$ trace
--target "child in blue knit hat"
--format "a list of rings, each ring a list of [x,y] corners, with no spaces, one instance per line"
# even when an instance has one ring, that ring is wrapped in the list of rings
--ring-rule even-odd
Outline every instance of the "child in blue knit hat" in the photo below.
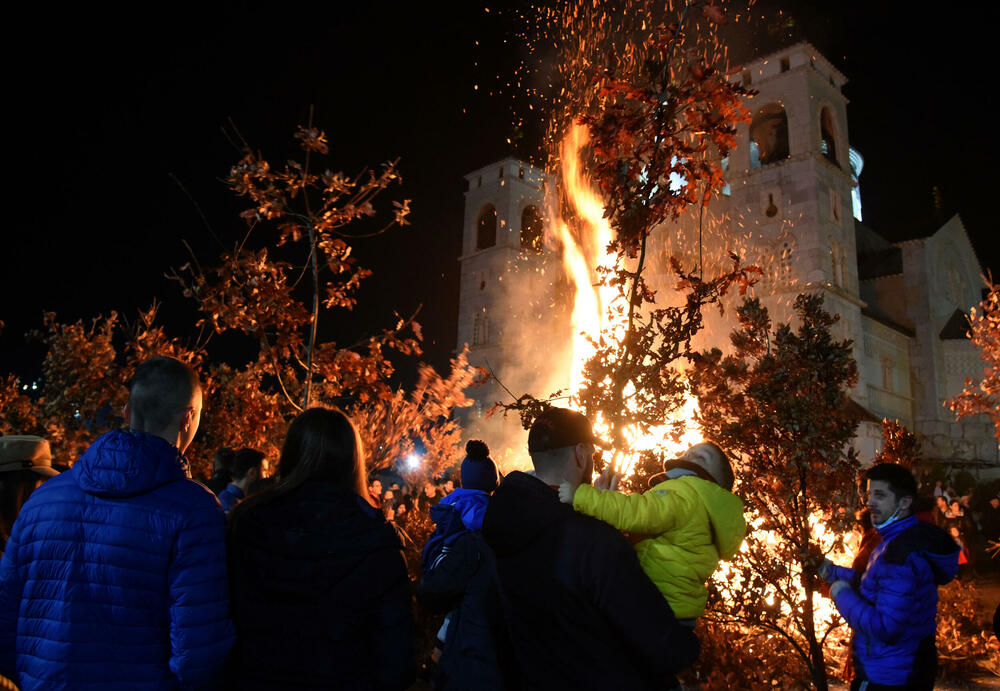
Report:
[[[441,598],[443,585],[449,586],[445,591],[456,588],[453,579],[456,573],[465,574],[464,578],[471,579],[480,568],[481,557],[472,558],[468,555],[480,553],[476,549],[488,549],[477,535],[481,529],[490,496],[499,484],[500,477],[496,465],[489,456],[489,448],[482,440],[470,440],[466,446],[466,457],[461,466],[461,487],[454,490],[429,510],[436,527],[423,551],[422,568],[424,575],[418,589],[418,598],[437,600]],[[463,672],[470,673],[470,667],[483,666],[473,677],[484,674],[499,681],[499,675],[487,636],[485,640],[466,640],[461,645],[478,647],[480,653],[476,662],[462,661],[456,652],[449,656],[446,644],[449,629],[453,629],[451,646],[455,645],[455,637],[459,634],[452,624],[460,619],[458,613],[463,607],[471,611],[481,608],[482,592],[468,600],[463,597],[458,606],[448,612],[437,634],[436,649],[432,659],[441,661],[441,668],[451,674]],[[456,679],[455,688],[465,686]],[[472,587],[463,582],[461,588]],[[477,684],[479,688],[494,688]]]
[[[489,456],[489,449],[485,442],[478,440],[470,440],[466,446],[466,457],[461,464],[461,487],[456,489],[442,499],[439,504],[431,509],[431,517],[439,527],[445,515],[452,510],[456,511],[466,529],[471,530],[481,530],[489,497],[499,484],[499,474],[495,463]]]

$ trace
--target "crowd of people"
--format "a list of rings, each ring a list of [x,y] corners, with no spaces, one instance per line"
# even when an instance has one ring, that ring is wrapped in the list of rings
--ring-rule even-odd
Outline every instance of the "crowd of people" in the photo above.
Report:
[[[444,616],[437,637],[432,684],[439,689],[678,689],[677,674],[697,660],[700,648],[694,625],[706,607],[706,582],[722,559],[732,559],[747,532],[743,501],[734,492],[735,473],[725,450],[707,441],[668,461],[645,493],[622,494],[612,465],[594,480],[594,453],[605,444],[579,412],[554,407],[540,414],[529,429],[526,450],[534,470],[501,475],[484,441],[470,441],[458,473],[414,488],[393,474],[369,475],[357,428],[342,411],[310,408],[292,420],[275,467],[256,449],[220,449],[205,482],[192,481],[184,453],[197,432],[203,402],[197,372],[172,357],[154,357],[139,365],[131,384],[123,429],[103,434],[65,473],[55,470],[47,441],[34,436],[0,436],[0,688],[67,688],[406,689],[416,677],[413,601]],[[974,513],[942,483],[940,516],[921,521],[917,480],[902,466],[882,463],[866,474],[866,499],[872,531],[851,569],[818,562],[815,575],[828,581],[831,598],[854,632],[855,689],[928,689],[933,687],[937,586],[954,578],[970,530],[992,536],[1000,499]],[[398,529],[416,513],[429,513],[436,527],[424,547],[421,576],[412,588]]]
[[[953,483],[948,479],[931,481],[926,473],[921,473],[918,482],[918,490],[925,506],[930,506],[929,512],[935,525],[947,532],[959,547],[959,578],[973,578],[977,573],[997,572],[1000,562],[992,556],[1000,545],[1000,483],[994,482],[979,484],[968,483],[964,493],[957,492]]]

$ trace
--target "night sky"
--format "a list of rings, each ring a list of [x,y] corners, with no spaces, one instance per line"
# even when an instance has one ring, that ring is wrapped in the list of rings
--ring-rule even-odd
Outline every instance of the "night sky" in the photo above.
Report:
[[[408,314],[421,305],[428,360],[441,367],[454,349],[464,174],[510,154],[533,154],[539,146],[532,128],[512,147],[511,95],[490,96],[497,75],[508,75],[526,54],[511,7],[523,9],[528,5],[418,3],[369,5],[272,3],[266,8],[230,3],[210,10],[161,5],[157,9],[78,7],[65,11],[42,5],[14,10],[5,22],[7,177],[2,251],[0,369],[33,377],[43,351],[24,341],[24,331],[40,327],[42,310],[55,310],[64,321],[115,311],[130,317],[157,298],[165,325],[181,337],[189,333],[194,311],[163,273],[190,260],[181,239],[188,241],[202,263],[210,265],[223,245],[231,246],[246,228],[236,214],[243,208],[221,182],[239,154],[223,130],[234,126],[254,146],[277,162],[294,153],[291,135],[314,106],[315,123],[326,131],[331,145],[330,167],[350,173],[398,156],[404,183],[390,194],[412,199],[412,225],[354,245],[363,265],[373,269],[353,315],[338,316],[326,336],[346,339],[391,324],[393,311]],[[960,212],[984,267],[1000,267],[991,200],[996,194],[993,75],[985,55],[998,14],[927,12],[849,2],[833,4],[821,15],[804,3],[758,4],[773,28],[745,41],[766,53],[791,39],[807,38],[848,76],[850,142],[866,157],[861,182],[865,222],[892,239],[926,234],[933,215],[931,187],[940,187],[946,214]]]

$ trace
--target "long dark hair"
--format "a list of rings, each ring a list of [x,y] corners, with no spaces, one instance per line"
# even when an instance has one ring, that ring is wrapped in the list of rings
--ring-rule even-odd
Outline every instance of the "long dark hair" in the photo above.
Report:
[[[302,412],[291,422],[280,456],[278,471],[280,479],[275,486],[240,503],[232,512],[231,527],[234,531],[241,517],[254,506],[270,502],[310,481],[323,481],[337,485],[356,494],[370,502],[367,486],[364,454],[357,428],[341,410],[316,407]]]

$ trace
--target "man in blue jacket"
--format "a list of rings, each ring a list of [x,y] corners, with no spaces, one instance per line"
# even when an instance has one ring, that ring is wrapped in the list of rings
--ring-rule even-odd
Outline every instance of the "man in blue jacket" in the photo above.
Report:
[[[49,481],[32,494],[15,523],[0,566],[0,672],[15,679],[22,689],[145,689],[214,688],[234,638],[229,608],[225,560],[223,513],[214,495],[190,478],[183,452],[193,439],[200,421],[202,394],[196,373],[174,358],[155,357],[138,366],[124,413],[131,429],[114,431],[97,439],[70,470]]]
[[[882,540],[873,551],[863,572],[837,566],[826,560],[819,574],[831,584],[830,593],[839,611],[854,632],[853,651],[856,672],[851,691],[931,690],[937,670],[936,631],[937,587],[953,580],[958,568],[958,548],[945,532],[931,524],[919,522],[912,511],[917,489],[913,475],[902,466],[887,463],[874,466],[866,474],[868,485],[868,504],[872,521]]]

